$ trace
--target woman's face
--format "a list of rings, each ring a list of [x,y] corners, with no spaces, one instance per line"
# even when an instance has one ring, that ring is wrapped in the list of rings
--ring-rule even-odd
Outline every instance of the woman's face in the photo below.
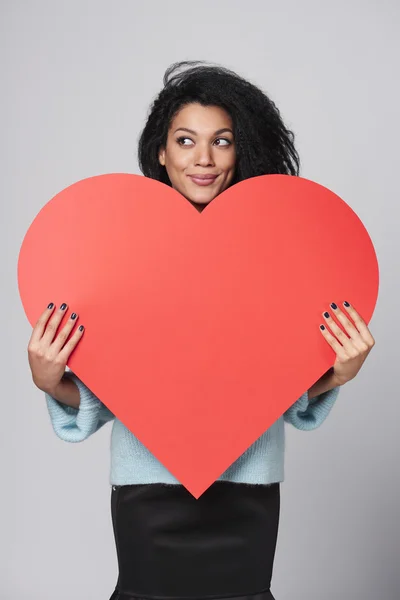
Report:
[[[232,120],[225,110],[216,106],[203,106],[197,103],[193,103],[183,107],[172,120],[168,133],[166,147],[159,150],[159,163],[165,167],[173,188],[183,195],[200,211],[219,194],[229,186],[234,174],[236,159],[236,152],[233,134]]]

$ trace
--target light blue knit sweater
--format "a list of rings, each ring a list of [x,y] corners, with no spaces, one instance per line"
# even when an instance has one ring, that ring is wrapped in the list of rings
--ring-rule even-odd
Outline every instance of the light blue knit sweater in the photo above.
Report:
[[[110,485],[116,485],[160,483],[173,484],[180,483],[112,413],[73,372],[67,370],[66,375],[74,380],[80,392],[80,404],[79,409],[66,406],[47,394],[45,396],[52,425],[57,436],[66,442],[80,442],[88,438],[110,420],[114,420],[111,438]],[[328,415],[339,393],[339,386],[309,400],[307,391],[255,442],[220,476],[219,480],[241,483],[267,484],[284,481],[285,422],[291,423],[295,428],[303,430],[311,430],[319,427]]]

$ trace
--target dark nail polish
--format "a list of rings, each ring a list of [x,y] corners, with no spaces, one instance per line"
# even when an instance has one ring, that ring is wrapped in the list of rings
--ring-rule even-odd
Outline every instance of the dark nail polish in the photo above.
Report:
[[[75,320],[77,316],[76,313],[72,313],[71,318],[73,320]]]
[[[84,330],[84,326],[82,325],[80,325],[79,328],[80,331],[83,331]]]
[[[328,312],[324,312],[324,317],[329,318],[329,316],[330,316]]]
[[[47,308],[49,309],[53,308],[54,304],[55,303],[50,303]]]
[[[64,303],[60,306],[60,310],[65,310],[65,309],[67,305]]]
[[[333,302],[329,305],[335,310],[337,309],[337,305]]]
[[[344,306],[348,307],[351,305],[346,301],[344,301],[343,305],[344,303]]]
[[[321,324],[320,327],[321,330],[325,330],[325,326]]]

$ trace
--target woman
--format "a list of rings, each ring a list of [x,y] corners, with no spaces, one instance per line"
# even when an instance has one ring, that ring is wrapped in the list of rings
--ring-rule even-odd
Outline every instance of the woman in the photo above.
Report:
[[[346,302],[343,310],[331,303],[343,330],[324,311],[323,318],[330,327],[321,326],[321,333],[336,353],[335,366],[299,398],[197,501],[71,371],[64,371],[68,358],[82,338],[83,326],[75,327],[77,316],[74,312],[60,332],[58,328],[67,307],[65,303],[58,309],[50,302],[35,327],[28,347],[29,360],[34,382],[45,394],[54,430],[61,439],[72,442],[83,441],[109,421],[114,419],[111,448],[111,507],[119,569],[118,583],[111,598],[122,600],[137,598],[234,598],[265,600],[273,598],[270,588],[279,522],[280,484],[283,479],[284,447],[284,421],[304,430],[317,428],[329,414],[341,386],[357,374],[374,343],[368,328],[353,307]],[[172,65],[164,76],[164,87],[154,102],[139,142],[139,164],[144,175],[172,186],[200,211],[225,189],[246,178],[269,173],[298,174],[299,160],[293,141],[293,134],[286,128],[276,107],[261,90],[231,71],[219,67],[185,62]]]

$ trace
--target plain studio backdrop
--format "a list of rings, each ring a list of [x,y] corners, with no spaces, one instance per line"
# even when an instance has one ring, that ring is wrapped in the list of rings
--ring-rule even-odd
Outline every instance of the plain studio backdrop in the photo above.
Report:
[[[1,224],[3,337],[1,347],[1,558],[0,596],[2,600],[108,600],[116,582],[117,568],[110,514],[109,455],[111,423],[81,445],[59,441],[52,430],[43,394],[33,385],[27,359],[27,346],[31,331],[19,298],[16,275],[18,252],[28,227],[43,205],[62,189],[83,178],[109,172],[138,172],[136,145],[150,102],[162,86],[163,71],[174,61],[204,59],[234,69],[269,93],[294,131],[302,161],[301,175],[331,188],[357,212],[371,236],[378,255],[381,281],[377,307],[369,325],[377,343],[357,377],[344,386],[328,420],[317,430],[305,433],[287,426],[286,479],[282,487],[281,519],[272,588],[277,600],[397,600],[400,596],[398,392],[400,287],[398,274],[400,257],[398,172],[399,150],[399,4],[397,0],[275,1],[168,1],[2,0],[0,17],[1,61]],[[351,252],[352,239],[337,239]]]

